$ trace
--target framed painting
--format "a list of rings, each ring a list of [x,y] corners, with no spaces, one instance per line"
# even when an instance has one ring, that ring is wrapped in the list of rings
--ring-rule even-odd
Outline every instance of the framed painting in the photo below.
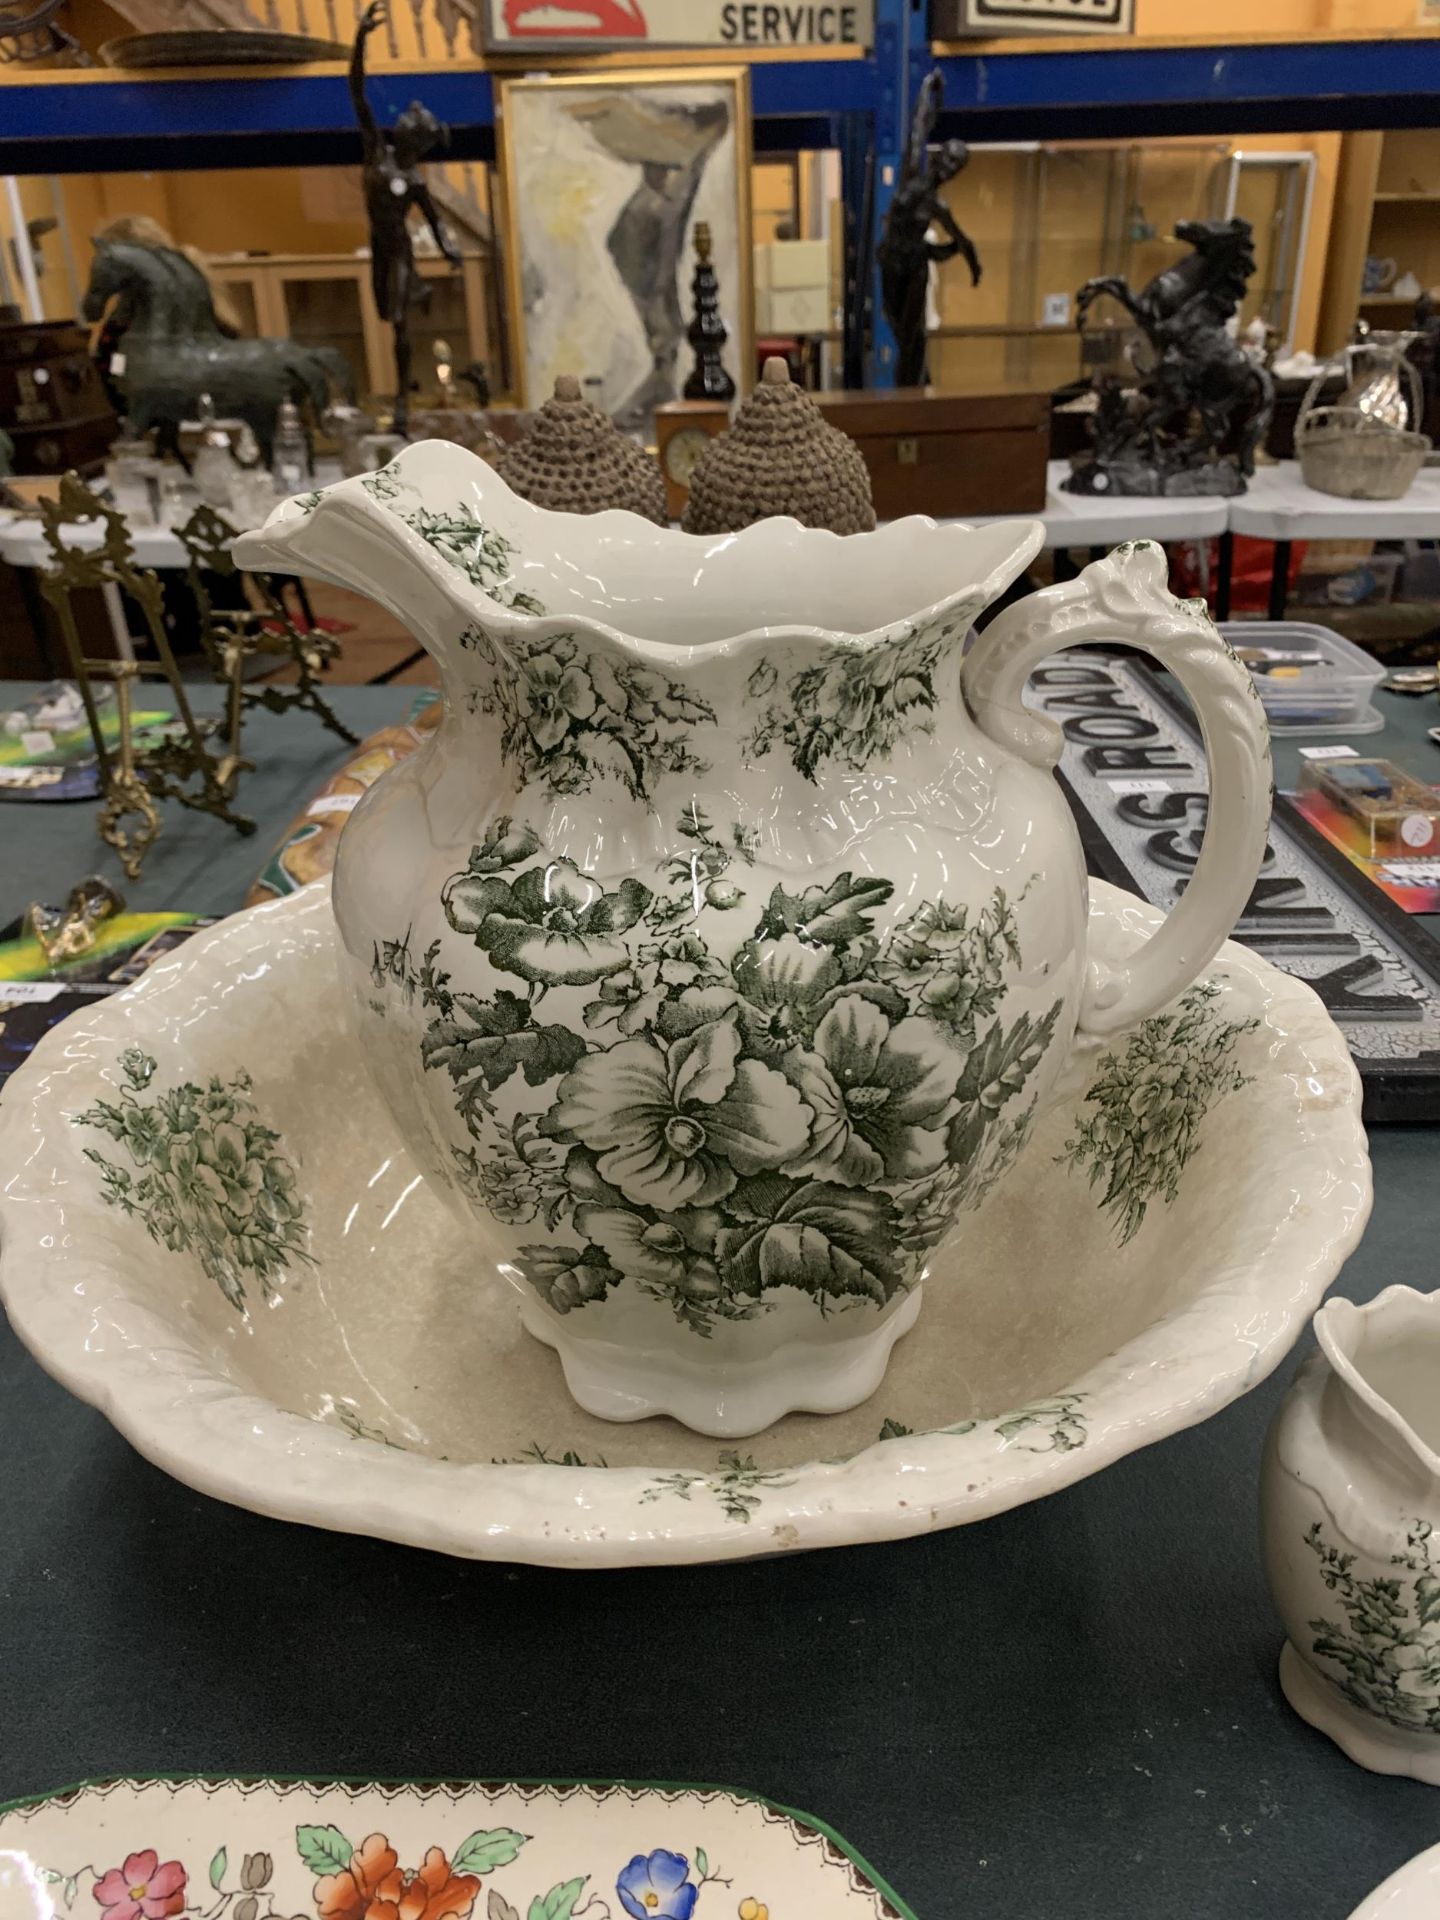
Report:
[[[693,66],[498,82],[508,296],[516,397],[522,406],[539,406],[563,372],[600,383],[591,393],[623,430],[652,438],[654,408],[679,397],[692,360],[687,347],[696,224],[708,222],[726,329],[725,364],[743,395],[754,383],[749,174],[751,143],[747,69]]]

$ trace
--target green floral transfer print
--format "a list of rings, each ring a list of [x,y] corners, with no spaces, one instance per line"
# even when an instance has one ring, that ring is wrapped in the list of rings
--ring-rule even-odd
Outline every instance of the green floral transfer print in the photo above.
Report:
[[[143,1222],[152,1239],[173,1251],[193,1251],[232,1307],[244,1311],[247,1278],[255,1278],[265,1298],[274,1295],[276,1278],[295,1262],[312,1263],[295,1167],[283,1149],[281,1135],[256,1118],[249,1075],[240,1071],[225,1081],[213,1076],[204,1088],[193,1081],[145,1100],[156,1070],[156,1060],[133,1046],[119,1056],[124,1081],[118,1101],[101,1101],[75,1116],[77,1124],[99,1128],[124,1148],[132,1165],[128,1168],[87,1147],[85,1155],[101,1169],[106,1200]]]
[[[637,1495],[640,1506],[675,1497],[690,1503],[699,1494],[716,1501],[726,1521],[749,1525],[763,1505],[766,1492],[780,1492],[797,1485],[800,1468],[765,1466],[752,1455],[729,1449],[720,1452],[713,1470],[681,1469],[656,1474]],[[885,1418],[876,1438],[881,1442],[904,1438],[965,1437],[984,1427],[1006,1448],[1033,1453],[1066,1452],[1082,1448],[1088,1439],[1087,1417],[1080,1408],[1085,1396],[1075,1392],[1040,1401],[983,1423],[970,1418],[942,1428],[916,1429],[892,1418]],[[491,1466],[544,1466],[605,1471],[613,1470],[604,1455],[585,1455],[573,1449],[532,1441],[518,1451],[492,1457]],[[351,1403],[335,1402],[335,1419],[351,1436],[390,1449],[408,1450],[378,1427],[365,1421]],[[847,1452],[825,1463],[844,1466],[857,1456]]]
[[[606,1470],[609,1466],[603,1455],[588,1459],[569,1447],[554,1453],[540,1443],[532,1441],[517,1454],[497,1457],[490,1462],[494,1465],[540,1465],[587,1469]]]
[[[1175,1201],[1184,1169],[1201,1145],[1200,1126],[1217,1100],[1246,1086],[1252,1077],[1241,1072],[1232,1058],[1238,1040],[1259,1025],[1254,1018],[1232,1023],[1221,1018],[1213,1006],[1220,988],[1204,982],[1185,993],[1176,1010],[1145,1020],[1108,1055],[1084,1099],[1088,1112],[1058,1158],[1088,1168],[1091,1187],[1103,1187],[1100,1204],[1112,1217],[1120,1245],[1129,1242],[1142,1224],[1151,1200]]]
[[[388,503],[400,497],[407,483],[401,478],[397,462],[393,461],[385,466],[361,477],[361,487],[378,501]]]
[[[1029,1452],[1067,1452],[1083,1447],[1087,1438],[1086,1415],[1079,1410],[1083,1394],[1066,1394],[1019,1408],[995,1421],[995,1430],[1004,1443]]]
[[[1355,1577],[1355,1557],[1327,1543],[1321,1522],[1315,1522],[1304,1537],[1306,1545],[1318,1556],[1323,1584],[1334,1594],[1345,1617],[1345,1625],[1319,1617],[1311,1622],[1312,1652],[1341,1671],[1330,1678],[1353,1704],[1403,1730],[1440,1734],[1440,1564],[1434,1556],[1434,1527],[1429,1520],[1415,1519],[1408,1532],[1407,1551],[1392,1556],[1395,1576],[1368,1580]]]
[[[542,615],[546,608],[536,596],[512,585],[516,544],[483,521],[473,507],[463,502],[443,512],[421,507],[410,510],[399,504],[410,487],[395,461],[361,478],[361,486],[377,501],[394,513],[447,563],[463,573],[472,584],[501,605],[526,614]]]
[[[752,1456],[727,1451],[720,1453],[718,1470],[710,1474],[682,1471],[661,1475],[640,1495],[640,1504],[648,1504],[668,1495],[689,1501],[696,1489],[707,1493],[719,1503],[727,1520],[747,1525],[763,1501],[756,1488],[782,1489],[795,1485],[794,1479],[780,1470],[764,1470],[758,1466]]]
[[[942,653],[967,630],[979,603],[957,606],[942,623],[911,628],[902,640],[868,646],[837,644],[828,647],[818,661],[790,677],[779,701],[768,700],[779,682],[775,667],[768,661],[755,668],[747,686],[752,701],[765,703],[744,748],[756,758],[769,752],[777,740],[787,748],[798,771],[813,781],[820,767],[832,758],[856,772],[888,757],[903,736],[934,733],[937,698],[933,678]]]
[[[335,1404],[334,1411],[336,1423],[353,1438],[358,1439],[393,1450],[412,1451],[403,1444],[393,1439],[381,1428],[365,1420],[354,1404],[342,1401]]]
[[[511,585],[515,544],[482,521],[472,507],[462,504],[443,514],[423,507],[399,516],[449,564],[465,574],[469,581],[503,606],[534,616],[545,613],[543,603],[535,596]]]
[[[704,773],[708,764],[694,752],[694,728],[715,723],[714,709],[679,682],[647,667],[587,648],[576,633],[553,634],[540,640],[493,636],[473,625],[460,634],[460,643],[489,669],[483,684],[470,692],[471,709],[499,719],[501,758],[514,769],[518,787],[538,784],[553,795],[587,792],[595,780],[616,779],[636,798],[649,799],[660,774]]]
[[[1072,1392],[1019,1408],[988,1423],[1005,1446],[1029,1452],[1066,1452],[1084,1447],[1088,1437],[1086,1414],[1080,1410],[1084,1394]],[[876,1439],[883,1441],[915,1436],[917,1430],[894,1419],[886,1417]],[[921,1430],[920,1437],[939,1434],[960,1438],[975,1431],[981,1422],[971,1419],[942,1428]]]
[[[472,1144],[453,1151],[452,1177],[473,1201],[509,1227],[541,1224],[553,1238],[521,1245],[516,1265],[553,1311],[578,1311],[628,1280],[703,1337],[718,1319],[751,1320],[782,1285],[806,1292],[821,1312],[866,1300],[880,1307],[913,1285],[959,1210],[976,1204],[1026,1135],[1035,1102],[1022,1097],[1051,1042],[1061,1006],[1000,1018],[1005,969],[1020,956],[1013,911],[999,890],[979,913],[926,901],[880,937],[873,918],[892,896],[891,882],[849,873],[794,893],[776,885],[728,960],[701,931],[710,913],[744,911],[747,896],[729,872],[748,857],[743,833],[723,838],[693,808],[680,827],[689,850],[670,859],[651,887],[631,875],[610,888],[564,861],[546,859],[534,831],[503,818],[441,891],[446,920],[512,982],[484,996],[454,990],[435,941],[417,964],[405,938],[376,946],[373,983],[424,1010],[420,1055],[426,1070],[447,1073]],[[520,1083],[543,1092],[517,1115],[495,1097]]]

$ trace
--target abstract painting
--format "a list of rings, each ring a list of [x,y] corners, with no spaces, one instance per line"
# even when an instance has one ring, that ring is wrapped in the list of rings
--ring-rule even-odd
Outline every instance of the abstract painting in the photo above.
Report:
[[[652,436],[654,407],[679,397],[692,360],[687,344],[695,224],[709,223],[728,339],[724,359],[742,394],[753,384],[748,81],[746,70],[701,68],[499,83],[506,221],[506,258],[515,378],[520,404],[535,407],[551,394],[556,376],[567,372],[600,384],[586,390],[626,431]]]

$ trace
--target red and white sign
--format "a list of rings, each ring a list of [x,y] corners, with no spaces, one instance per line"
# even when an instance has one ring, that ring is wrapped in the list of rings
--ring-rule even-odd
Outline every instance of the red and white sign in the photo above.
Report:
[[[771,47],[869,46],[873,31],[873,0],[487,0],[487,44],[495,50],[710,46],[740,50]]]

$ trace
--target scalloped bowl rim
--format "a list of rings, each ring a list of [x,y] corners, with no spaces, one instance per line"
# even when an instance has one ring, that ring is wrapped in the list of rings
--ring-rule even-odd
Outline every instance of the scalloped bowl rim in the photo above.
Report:
[[[787,1487],[761,1486],[753,1524],[738,1529],[702,1501],[641,1508],[638,1498],[660,1469],[653,1465],[606,1468],[451,1462],[414,1452],[359,1445],[344,1429],[284,1410],[185,1353],[169,1320],[126,1293],[123,1277],[103,1260],[67,1255],[67,1286],[51,1285],[43,1248],[70,1233],[64,1199],[39,1181],[27,1190],[27,1168],[46,1151],[44,1114],[63,1120],[66,1101],[50,1089],[50,1069],[87,1060],[106,1065],[137,1033],[120,1036],[114,1028],[181,970],[215,983],[245,964],[225,952],[239,929],[330,911],[328,881],[232,916],[193,938],[129,986],[58,1023],[11,1079],[0,1107],[0,1168],[14,1168],[0,1190],[0,1297],[16,1332],[42,1366],[78,1398],[98,1408],[143,1456],[189,1486],[257,1513],[470,1557],[562,1566],[677,1564],[907,1537],[983,1519],[1086,1478],[1127,1454],[1205,1419],[1262,1381],[1287,1354],[1365,1228],[1373,1194],[1358,1075],[1340,1035],[1313,990],[1229,941],[1216,959],[1255,973],[1272,997],[1266,1020],[1280,1041],[1329,1039],[1337,1081],[1315,1102],[1297,1101],[1296,1130],[1277,1165],[1296,1197],[1255,1261],[1223,1283],[1224,1298],[1265,1308],[1266,1334],[1243,1333],[1243,1311],[1229,1340],[1187,1346],[1188,1389],[1146,1349],[1164,1327],[1189,1322],[1223,1286],[1218,1280],[1155,1321],[1059,1392],[1091,1394],[1094,1429],[1083,1448],[1057,1452],[985,1447],[983,1429],[962,1438],[937,1430],[881,1441],[842,1461],[811,1461],[787,1469]],[[1144,928],[1162,916],[1120,889],[1091,881],[1104,909],[1127,911]],[[79,1159],[66,1133],[48,1156]],[[87,1193],[78,1211],[104,1204]]]

